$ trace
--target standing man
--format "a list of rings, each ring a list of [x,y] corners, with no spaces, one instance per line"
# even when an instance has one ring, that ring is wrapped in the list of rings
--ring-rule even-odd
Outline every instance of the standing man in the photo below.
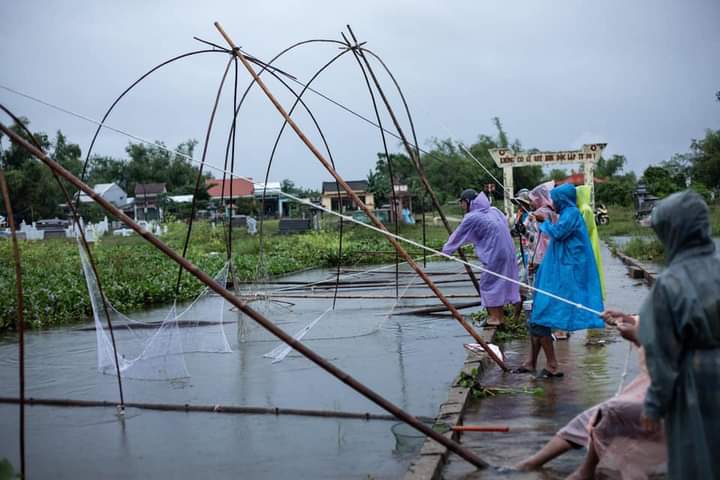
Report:
[[[720,479],[720,262],[710,231],[709,210],[701,196],[690,190],[671,195],[656,205],[651,216],[651,225],[664,247],[668,265],[658,277],[640,311],[639,339],[645,350],[646,360],[651,382],[645,397],[643,422],[646,430],[653,432],[659,429],[659,423],[663,418],[667,438],[669,479]],[[627,315],[614,311],[606,311],[605,318],[627,320]]]
[[[473,243],[476,255],[485,269],[515,280],[519,279],[514,246],[505,216],[497,209],[492,206],[484,193],[478,194],[475,190],[467,189],[461,193],[460,204],[465,214],[461,223],[451,235],[441,251],[449,256],[466,243]],[[499,278],[493,274],[482,272],[479,281],[481,299],[489,315],[488,326],[500,326],[504,320],[503,309],[505,305],[520,303],[519,286],[515,283]]]

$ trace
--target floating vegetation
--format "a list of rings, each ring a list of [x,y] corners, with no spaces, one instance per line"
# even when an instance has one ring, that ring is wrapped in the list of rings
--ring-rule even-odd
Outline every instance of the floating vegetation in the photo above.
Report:
[[[504,317],[503,324],[496,329],[493,341],[497,343],[501,343],[516,339],[525,338],[527,335],[527,324],[524,312],[515,320],[514,310],[512,306],[506,306],[504,310]],[[484,324],[487,320],[488,316],[487,311],[485,309],[471,314],[472,321],[477,324]]]
[[[344,234],[342,258],[338,258],[338,234],[331,229],[294,235],[276,235],[277,221],[268,221],[263,256],[259,250],[259,239],[242,232],[235,233],[233,239],[233,262],[237,278],[242,281],[255,281],[259,269],[271,276],[282,275],[309,268],[395,262],[395,253],[388,250],[387,241],[381,235],[350,229]],[[184,273],[177,299],[174,290],[179,266],[138,236],[124,238],[108,236],[103,238],[92,247],[104,293],[114,306],[125,313],[153,306],[194,299],[205,287],[191,275]],[[74,239],[49,239],[43,241],[21,242],[21,248],[25,302],[25,320],[29,327],[42,328],[86,321],[92,312],[80,263],[77,244]],[[206,272],[217,272],[225,261],[225,244],[223,228],[204,221],[195,221],[186,258]],[[0,238],[0,307],[0,331],[12,328],[17,317],[14,284],[15,280],[10,242]],[[169,231],[161,239],[176,251],[182,250],[186,228],[183,223],[169,224]],[[428,227],[430,245],[437,246],[440,238],[440,227]],[[420,238],[421,230],[417,227],[404,232],[411,238]],[[410,250],[410,255],[419,256],[420,252]]]
[[[470,388],[472,398],[479,399],[493,397],[500,395],[525,395],[540,396],[544,395],[544,389],[541,387],[490,387],[481,385],[478,380],[478,372],[477,368],[473,368],[469,373],[463,371],[460,374],[456,384],[466,388]]]

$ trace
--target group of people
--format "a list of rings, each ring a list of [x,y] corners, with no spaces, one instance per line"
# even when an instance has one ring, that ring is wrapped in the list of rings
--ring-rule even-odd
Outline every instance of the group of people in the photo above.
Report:
[[[487,326],[499,326],[503,323],[505,305],[514,305],[518,315],[523,302],[533,302],[528,324],[531,341],[530,357],[515,373],[535,373],[540,350],[545,351],[546,365],[538,375],[543,378],[562,377],[554,352],[553,331],[567,332],[604,326],[602,319],[589,310],[603,311],[603,284],[596,227],[589,202],[590,194],[588,187],[577,187],[567,184],[554,188],[552,184],[543,184],[524,195],[518,195],[515,202],[520,208],[512,229],[520,236],[521,260],[519,269],[515,246],[506,217],[496,208],[491,206],[486,194],[469,189],[461,192],[460,203],[466,215],[443,247],[443,253],[452,254],[465,243],[473,243],[477,257],[485,268],[494,274],[482,274],[479,281],[481,300],[488,313]],[[540,291],[551,294],[534,294],[528,289],[521,289],[517,282],[521,277]],[[572,303],[561,302],[552,296],[563,297]],[[578,309],[574,304],[582,304],[591,310]],[[581,209],[590,209],[590,214],[584,213]],[[519,270],[527,272],[520,276]]]
[[[612,326],[639,350],[640,373],[614,397],[579,414],[550,440],[540,451],[514,466],[521,471],[535,469],[572,448],[587,448],[586,458],[570,478],[593,478],[598,464],[613,465],[623,478],[643,478],[666,465],[669,478],[720,478],[720,409],[720,260],[710,233],[709,209],[701,197],[692,191],[679,192],[658,203],[652,214],[652,227],[665,248],[667,263],[637,315],[604,309],[605,288],[597,234],[588,187],[542,185],[516,195],[515,202],[521,209],[511,227],[502,213],[491,206],[485,194],[466,189],[459,200],[466,214],[442,250],[449,255],[466,243],[474,243],[476,254],[486,271],[479,279],[480,295],[489,316],[488,325],[502,324],[504,305],[520,305],[522,295],[527,306],[532,301],[528,322],[531,341],[530,357],[514,373],[535,372],[540,349],[546,354],[546,366],[537,377],[544,378],[561,377],[553,346],[553,331],[567,331]],[[518,266],[511,229],[520,237],[522,267]],[[521,289],[518,280],[535,288]]]

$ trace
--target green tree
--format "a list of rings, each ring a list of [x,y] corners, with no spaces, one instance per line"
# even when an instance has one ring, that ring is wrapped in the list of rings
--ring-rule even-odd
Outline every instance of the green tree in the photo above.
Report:
[[[548,177],[550,179],[555,181],[559,181],[563,180],[568,177],[568,173],[567,170],[563,169],[554,168],[549,172]]]
[[[602,157],[599,159],[595,167],[595,173],[598,177],[609,178],[620,174],[623,170],[626,163],[626,158],[622,155],[613,155],[609,160]]]
[[[700,183],[712,190],[716,191],[720,190],[720,131],[707,130],[704,138],[699,140],[693,140],[691,144],[692,160],[692,166],[691,171],[693,183]]]
[[[499,118],[494,118],[493,122],[497,130],[497,136],[480,135],[475,143],[466,147],[473,157],[468,155],[452,139],[434,139],[430,150],[422,154],[420,160],[426,173],[429,182],[441,203],[445,203],[457,197],[461,191],[467,188],[483,190],[485,185],[497,183],[494,179],[502,182],[502,170],[496,166],[489,153],[490,149],[502,147],[520,151],[521,145],[517,139],[511,144]],[[424,194],[423,186],[410,159],[405,154],[390,154],[393,167],[393,173],[398,180],[408,185],[411,192],[421,198]],[[369,188],[375,195],[377,204],[387,203],[390,195],[390,181],[387,160],[384,154],[379,154],[375,168],[368,175]],[[515,188],[531,188],[542,182],[543,174],[541,167],[522,167],[514,170]],[[498,184],[495,195],[499,199],[503,196],[502,188]]]
[[[650,166],[645,169],[642,177],[650,193],[662,198],[670,194],[684,189],[685,185],[679,181],[679,179],[673,176],[670,170],[662,166]]]
[[[634,192],[636,187],[637,179],[634,172],[623,173],[625,167],[627,162],[626,157],[622,155],[613,155],[609,160],[602,157],[597,161],[595,172],[597,177],[605,179],[606,183],[598,183],[595,188],[595,197],[597,202],[607,204],[611,204],[627,206],[632,205]]]
[[[284,179],[281,183],[281,189],[283,192],[291,194],[300,198],[316,198],[320,197],[320,191],[312,189],[300,187],[295,184],[295,182],[289,179]]]
[[[65,199],[60,188],[51,171],[24,149],[9,141],[7,147],[3,146],[0,153],[0,167],[5,171],[10,192],[10,198],[17,221],[24,220],[29,223],[40,219],[56,216],[62,213],[60,204],[65,203]],[[80,158],[81,154],[79,145],[68,143],[62,132],[58,131],[52,143],[46,134],[38,132],[32,134],[33,138],[45,151],[49,152],[50,157],[74,173],[78,173],[82,165]],[[15,124],[10,127],[16,133],[27,140],[31,140],[25,130],[19,125]],[[27,127],[30,123],[25,119],[19,119]],[[0,135],[0,145],[4,139]],[[71,194],[73,189],[68,189]]]

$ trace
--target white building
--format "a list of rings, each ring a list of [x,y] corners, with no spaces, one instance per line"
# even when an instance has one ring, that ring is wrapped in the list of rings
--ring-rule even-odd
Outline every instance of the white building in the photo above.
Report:
[[[105,183],[103,184],[96,184],[93,188],[96,194],[100,195],[104,199],[118,207],[123,207],[127,202],[127,193],[115,183]],[[88,203],[93,202],[93,199],[82,192],[80,198],[80,203]]]

